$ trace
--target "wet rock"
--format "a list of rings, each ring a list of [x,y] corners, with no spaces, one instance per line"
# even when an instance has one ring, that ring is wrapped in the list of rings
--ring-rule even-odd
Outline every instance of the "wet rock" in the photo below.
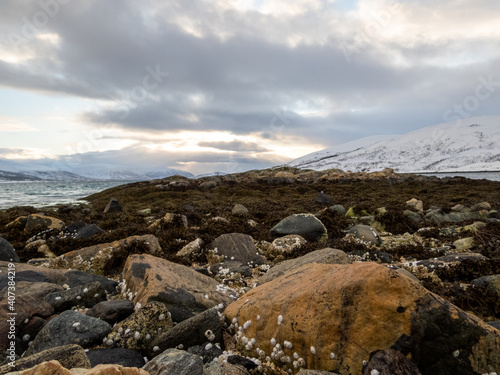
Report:
[[[327,209],[331,212],[334,212],[339,214],[341,215],[345,215],[346,213],[346,209],[341,205],[334,205],[332,206],[331,206]]]
[[[104,213],[116,213],[124,211],[122,206],[118,200],[114,198],[111,198],[109,202],[107,204],[103,212]]]
[[[476,204],[471,207],[471,211],[475,211],[488,210],[488,211],[492,209],[491,205],[487,202],[481,202]]]
[[[88,316],[98,318],[108,323],[113,324],[122,320],[126,318],[131,315],[134,311],[134,305],[131,301],[127,300],[111,300],[107,301],[103,301],[98,303],[88,310],[86,314]]]
[[[98,282],[92,283],[62,291],[55,292],[47,295],[43,298],[53,307],[55,312],[59,312],[70,309],[77,306],[82,307],[92,307],[98,303],[106,300],[106,292],[102,285]]]
[[[316,196],[315,201],[317,203],[323,205],[330,205],[332,202],[332,200],[330,196],[322,191]]]
[[[112,328],[109,324],[98,319],[87,316],[72,310],[67,310],[48,322],[42,329],[34,339],[32,344],[25,354],[30,355],[51,348],[71,344],[76,344],[86,348],[99,343],[102,343],[102,339],[110,332]]]
[[[248,338],[255,338],[255,344],[269,356],[273,351],[275,340],[284,350],[275,354],[276,365],[283,364],[295,351],[304,362],[304,368],[353,374],[362,372],[363,361],[369,362],[369,353],[389,349],[406,337],[411,338],[412,344],[408,346],[409,354],[423,374],[451,373],[455,374],[488,373],[500,366],[500,331],[488,326],[475,316],[466,313],[407,277],[379,264],[367,262],[347,265],[309,264],[253,289],[237,301],[228,306],[224,313],[229,321],[235,319],[240,326],[244,326],[243,335]]]
[[[299,235],[287,235],[287,236],[276,238],[267,249],[266,254],[267,256],[271,256],[273,258],[280,255],[286,254],[290,255],[296,250],[300,249],[307,241],[303,237]]]
[[[30,230],[36,228],[43,230],[51,229],[62,230],[65,226],[64,222],[56,218],[48,216],[37,214],[32,214],[27,217],[26,224],[24,230]]]
[[[463,251],[472,249],[474,246],[474,238],[472,237],[466,237],[468,238],[464,238],[454,241],[453,244],[455,247],[457,251]]]
[[[222,260],[232,261],[240,263],[247,266],[257,266],[266,263],[265,258],[257,254],[257,248],[256,248],[252,237],[248,235],[237,233],[231,233],[227,234],[224,234],[216,238],[213,242],[208,245],[207,249],[212,252]]]
[[[59,346],[42,351],[35,354],[23,357],[16,360],[13,367],[6,365],[0,367],[0,374],[5,374],[12,371],[20,371],[31,368],[44,362],[51,361],[58,361],[63,366],[67,368],[91,368],[91,364],[84,350],[80,345],[70,344],[69,345]]]
[[[355,237],[365,242],[375,245],[381,245],[382,241],[379,234],[377,230],[371,226],[365,225],[356,225],[349,229],[349,233],[353,233]]]
[[[324,225],[318,218],[311,214],[296,214],[287,217],[279,222],[278,224],[271,229],[271,234],[278,236],[283,236],[291,234],[299,235],[310,241],[319,241],[326,235],[327,231]]]
[[[145,361],[142,355],[136,351],[122,348],[114,348],[112,349],[94,349],[87,352],[87,356],[90,361],[92,367],[102,364],[113,364],[120,365],[126,367],[135,367],[140,368],[145,365]]]
[[[173,325],[170,314],[165,305],[159,302],[149,302],[130,316],[115,326],[112,331],[107,337],[105,343],[109,347],[116,346],[138,351],[142,354],[152,358],[154,353],[150,347],[150,343],[163,332],[168,331]]]
[[[236,277],[252,277],[252,269],[248,266],[242,263],[237,261],[229,260],[230,261],[225,261],[221,263],[215,264],[209,267],[210,274],[219,276],[224,279],[228,278],[232,279]]]
[[[54,267],[62,268],[68,268],[100,274],[111,274],[119,271],[120,266],[129,254],[137,251],[146,252],[154,255],[158,255],[162,254],[162,250],[157,238],[153,235],[149,234],[140,236],[132,236],[114,242],[95,245],[66,253],[54,259],[50,260],[49,264]]]
[[[2,237],[0,237],[0,260],[10,262],[20,262],[20,259],[12,245],[6,240]]]
[[[500,330],[500,320],[496,320],[498,321],[487,322],[487,324],[499,330]]]
[[[189,319],[183,321],[158,337],[150,344],[151,348],[158,347],[158,353],[167,349],[179,347],[179,345],[186,349],[193,346],[210,343],[214,344],[218,343],[222,343],[222,325],[217,308],[212,308]]]
[[[232,209],[232,214],[238,216],[247,216],[249,213],[248,209],[244,206],[241,204],[235,204],[235,205]]]
[[[203,362],[200,356],[189,353],[188,352],[175,349],[168,349],[154,358],[146,364],[143,368],[146,371],[151,375],[173,374],[180,375],[203,375]]]
[[[309,253],[301,257],[281,262],[273,267],[265,274],[258,279],[260,284],[268,282],[277,278],[292,270],[297,269],[306,264],[314,263],[323,264],[350,264],[352,261],[345,252],[337,249],[325,248],[326,249],[317,250]]]
[[[382,375],[421,375],[415,363],[413,362],[400,352],[393,349],[389,349],[387,350],[379,351],[371,358],[364,372],[364,375],[371,375],[375,374]]]
[[[85,239],[93,237],[94,236],[104,233],[106,232],[97,226],[98,225],[92,224],[88,224],[78,230],[74,236],[75,239]]]
[[[201,249],[204,243],[202,239],[198,238],[197,239],[191,242],[186,245],[179,251],[178,250],[177,256],[181,257],[187,260],[192,261],[196,259],[201,253]]]

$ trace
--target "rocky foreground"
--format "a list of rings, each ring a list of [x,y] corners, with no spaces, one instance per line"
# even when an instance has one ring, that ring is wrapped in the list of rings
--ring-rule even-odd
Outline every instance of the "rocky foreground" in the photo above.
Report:
[[[0,212],[0,374],[184,374],[188,375],[255,374],[487,374],[500,374],[500,211],[500,182],[444,179],[395,174],[390,170],[368,174],[337,171],[312,172],[288,168],[190,180],[178,176],[113,188],[87,198],[88,203],[39,209],[21,206]]]

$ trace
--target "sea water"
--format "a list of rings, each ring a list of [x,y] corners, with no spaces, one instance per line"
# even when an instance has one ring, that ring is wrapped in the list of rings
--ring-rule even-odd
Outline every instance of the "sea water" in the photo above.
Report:
[[[60,204],[83,203],[82,198],[109,188],[128,183],[134,181],[37,181],[35,182],[31,181],[29,182],[0,182],[0,209],[4,209],[16,206],[27,206],[40,207]]]

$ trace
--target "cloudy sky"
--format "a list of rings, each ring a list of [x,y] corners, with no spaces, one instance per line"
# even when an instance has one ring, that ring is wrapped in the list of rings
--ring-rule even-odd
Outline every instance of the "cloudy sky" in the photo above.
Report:
[[[404,133],[423,127],[463,117],[500,114],[500,2],[496,0],[294,0],[142,0],[1,0],[0,5],[0,159],[25,160],[71,160],[75,163],[104,163],[151,169],[169,167],[200,173],[215,171],[232,172],[280,164],[308,153],[368,135]]]

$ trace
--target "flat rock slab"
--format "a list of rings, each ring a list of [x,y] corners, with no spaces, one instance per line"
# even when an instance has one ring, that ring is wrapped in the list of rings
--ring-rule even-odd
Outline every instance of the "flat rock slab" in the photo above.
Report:
[[[158,301],[164,303],[171,314],[174,322],[179,322],[217,305],[221,303],[228,304],[234,300],[221,289],[217,281],[188,267],[146,254],[129,256],[124,267],[122,277],[125,283],[123,295],[127,298],[131,296],[134,304],[138,302],[143,306],[150,301]]]
[[[459,253],[457,254],[449,254],[444,256],[413,262],[412,265],[423,266],[430,270],[437,268],[447,267],[448,266],[459,263],[465,260],[478,261],[484,261],[489,259],[482,254],[474,253]]]
[[[67,310],[48,322],[37,335],[25,354],[30,355],[54,347],[70,344],[76,344],[86,348],[102,342],[102,340],[112,329],[111,325],[98,319],[87,316],[72,310]]]
[[[345,375],[362,373],[363,361],[369,362],[371,353],[392,348],[396,344],[402,346],[402,338],[408,337],[412,342],[408,349],[412,359],[423,374],[458,374],[489,373],[500,368],[500,332],[429,291],[413,280],[387,267],[369,262],[348,265],[308,264],[255,288],[227,307],[224,313],[230,322],[235,322],[244,329],[238,340],[244,342],[244,338],[256,340],[254,347],[260,348],[269,357],[274,350],[276,363],[288,370],[293,369],[294,353],[298,355],[303,368],[337,372]],[[243,354],[254,355],[252,350]],[[281,349],[275,349],[278,343]]]

